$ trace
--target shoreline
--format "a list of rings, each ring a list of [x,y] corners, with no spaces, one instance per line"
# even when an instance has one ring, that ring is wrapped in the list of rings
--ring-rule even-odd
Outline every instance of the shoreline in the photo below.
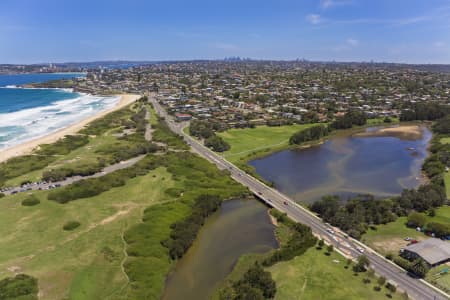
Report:
[[[46,144],[53,143],[67,135],[75,134],[76,133],[89,123],[110,113],[117,110],[122,108],[136,101],[140,96],[133,94],[120,94],[120,99],[115,106],[109,109],[101,111],[92,116],[88,117],[66,127],[60,129],[54,132],[48,134],[5,149],[0,150],[0,163],[14,157],[29,154],[37,147],[42,144]]]
[[[348,129],[335,130],[331,134],[316,141],[305,142],[304,144],[298,145],[291,145],[287,144],[274,147],[269,147],[262,149],[254,151],[236,161],[236,163],[241,163],[246,164],[250,161],[264,158],[278,152],[286,150],[302,150],[321,145],[331,138],[340,136],[341,135],[346,135],[358,137],[377,137],[374,135],[363,135],[364,133],[358,131],[364,130],[371,127],[382,127],[381,130],[386,129],[393,128],[397,129],[402,130],[403,127],[410,127],[417,126],[419,127],[424,124],[416,121],[412,122],[408,122],[398,123],[393,125],[381,124],[379,125],[367,124],[363,126],[359,126]],[[390,133],[389,131],[383,136],[388,136],[395,137],[395,133]],[[226,157],[226,153],[224,156]]]

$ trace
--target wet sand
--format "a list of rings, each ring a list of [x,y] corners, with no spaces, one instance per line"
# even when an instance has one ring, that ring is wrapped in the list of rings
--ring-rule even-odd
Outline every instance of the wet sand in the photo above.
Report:
[[[416,140],[421,138],[423,133],[421,127],[418,125],[406,125],[408,126],[403,126],[383,128],[378,130],[374,131],[358,133],[353,136],[360,137],[388,137],[390,136],[408,140]]]

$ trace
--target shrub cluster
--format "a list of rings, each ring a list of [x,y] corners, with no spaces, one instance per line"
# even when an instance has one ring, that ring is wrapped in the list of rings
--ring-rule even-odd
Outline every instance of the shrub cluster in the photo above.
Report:
[[[164,120],[158,117],[158,123],[152,125],[153,130],[152,137],[153,141],[162,143],[166,144],[171,147],[180,149],[184,150],[188,150],[189,148],[185,143],[182,137],[172,132],[171,130],[165,122]]]
[[[89,142],[89,137],[84,135],[68,135],[54,143],[50,144],[46,144],[40,145],[40,149],[35,154],[42,155],[65,155],[76,149],[85,145]]]
[[[310,141],[318,140],[325,136],[327,136],[329,132],[328,127],[324,125],[316,125],[299,131],[295,133],[290,137],[289,142],[291,145],[294,144],[299,144]]]
[[[108,131],[112,128],[124,126],[125,128],[127,122],[132,114],[133,113],[129,105],[125,108],[110,113],[105,116],[90,123],[84,128],[80,132],[81,134],[90,135],[102,135]]]
[[[281,246],[281,248],[276,250],[267,258],[262,262],[263,266],[271,266],[276,263],[282,261],[287,261],[292,259],[296,256],[301,255],[316,244],[317,239],[312,233],[311,228],[307,226],[300,223],[295,222],[289,219],[285,214],[281,214],[275,211],[274,215],[277,219],[277,221],[284,224],[289,227],[292,232],[292,234],[286,244]]]
[[[0,280],[0,299],[24,299],[31,300],[38,299],[37,295],[38,293],[38,283],[37,279],[25,274],[19,274],[11,278],[11,277]]]
[[[189,125],[189,135],[201,138],[206,139],[214,135],[215,134],[214,132],[223,130],[223,128],[220,123],[203,120],[192,120]]]
[[[366,124],[367,118],[364,112],[353,110],[348,112],[347,112],[344,116],[338,117],[330,124],[331,128],[336,129],[348,129],[353,127],[353,125],[362,126]]]
[[[42,176],[42,180],[50,182],[55,182],[64,180],[68,177],[77,176],[89,176],[101,171],[103,167],[103,165],[99,163],[89,165],[85,164],[74,167],[63,167],[44,171]]]
[[[443,173],[446,167],[450,165],[450,144],[444,144],[440,143],[441,138],[450,135],[450,116],[448,116],[437,121],[433,126],[433,131],[435,134],[431,142],[431,147],[429,148],[430,154],[426,159],[422,167],[423,170],[433,183],[435,184],[444,186]]]
[[[423,259],[419,258],[412,260],[411,261],[402,257],[394,257],[393,261],[404,269],[422,278],[426,276],[427,272],[429,271],[429,267],[425,261]]]
[[[219,136],[218,136],[214,134],[215,135],[213,135],[205,140],[204,143],[205,146],[212,149],[213,151],[218,152],[222,152],[226,151],[230,149],[230,145]]]
[[[143,135],[139,133],[129,134],[118,139],[118,141],[113,144],[109,144],[105,147],[98,149],[95,153],[101,154],[108,157],[108,161],[111,163],[115,163],[129,159],[143,154],[152,153],[156,152],[159,149],[157,145],[149,142],[145,140]]]
[[[40,204],[40,200],[34,195],[30,195],[27,197],[21,202],[22,206],[34,206]]]
[[[163,245],[169,249],[169,254],[172,259],[181,258],[193,243],[200,229],[207,217],[218,209],[221,203],[220,197],[208,195],[200,195],[195,201],[190,215],[186,218],[171,225],[172,232],[171,230],[170,238],[162,242]]]
[[[63,230],[67,231],[71,231],[77,228],[82,224],[77,221],[70,221],[66,222],[63,226]]]

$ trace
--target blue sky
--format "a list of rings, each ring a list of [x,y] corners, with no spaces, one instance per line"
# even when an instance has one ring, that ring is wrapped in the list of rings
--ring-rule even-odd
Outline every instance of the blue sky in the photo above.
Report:
[[[236,56],[266,59],[296,59],[350,61],[378,61],[420,63],[450,63],[450,0],[190,0],[166,0],[162,1],[126,0],[122,1],[108,0],[0,0],[0,63],[24,63],[111,60],[121,59],[137,60],[213,59]]]

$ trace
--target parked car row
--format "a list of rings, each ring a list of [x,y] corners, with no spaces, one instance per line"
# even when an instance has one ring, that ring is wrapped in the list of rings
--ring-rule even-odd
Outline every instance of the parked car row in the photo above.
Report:
[[[24,184],[19,187],[5,187],[1,189],[0,190],[1,193],[11,194],[15,194],[28,191],[35,190],[47,190],[57,188],[61,186],[61,184],[57,183],[54,184],[50,182],[42,181],[38,181],[40,182],[32,182]]]

